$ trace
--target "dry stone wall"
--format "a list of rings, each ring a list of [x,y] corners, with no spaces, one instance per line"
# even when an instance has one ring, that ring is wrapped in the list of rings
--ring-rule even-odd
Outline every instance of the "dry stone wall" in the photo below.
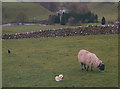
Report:
[[[64,28],[53,30],[42,30],[35,32],[18,33],[14,34],[6,34],[2,35],[2,39],[18,39],[29,38],[33,38],[48,37],[59,37],[74,36],[81,36],[90,35],[94,35],[109,34],[119,34],[118,27],[119,26],[88,26],[84,27],[72,28]]]

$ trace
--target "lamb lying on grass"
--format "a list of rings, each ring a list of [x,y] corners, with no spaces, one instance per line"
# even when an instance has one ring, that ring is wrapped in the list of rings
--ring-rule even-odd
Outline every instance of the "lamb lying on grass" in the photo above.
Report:
[[[83,71],[83,66],[84,64],[84,69],[86,69],[86,64],[88,66],[86,71],[88,71],[90,65],[91,67],[91,72],[92,70],[93,72],[92,67],[99,68],[101,72],[104,72],[105,65],[103,64],[101,60],[99,60],[95,54],[90,52],[86,50],[80,50],[80,52],[78,54],[78,60],[80,64],[81,62],[82,68]]]

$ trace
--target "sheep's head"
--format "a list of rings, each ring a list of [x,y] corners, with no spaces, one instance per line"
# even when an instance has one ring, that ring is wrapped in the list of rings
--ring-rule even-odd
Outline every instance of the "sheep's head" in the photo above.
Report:
[[[105,67],[104,63],[100,63],[98,67],[99,68],[101,72],[104,72]]]

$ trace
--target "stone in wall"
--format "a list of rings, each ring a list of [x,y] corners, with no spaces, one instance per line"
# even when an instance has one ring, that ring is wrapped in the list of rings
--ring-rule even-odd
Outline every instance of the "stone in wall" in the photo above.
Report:
[[[111,34],[119,34],[118,30],[118,26],[108,26],[102,25],[104,26],[99,26],[95,25],[94,27],[94,25],[92,26],[81,27],[75,28],[65,28],[53,30],[42,30],[35,32],[27,32],[23,33],[9,34],[4,34],[2,35],[2,39],[18,39],[29,38],[33,38],[48,37],[60,37],[75,36],[79,36],[92,35],[96,35]]]

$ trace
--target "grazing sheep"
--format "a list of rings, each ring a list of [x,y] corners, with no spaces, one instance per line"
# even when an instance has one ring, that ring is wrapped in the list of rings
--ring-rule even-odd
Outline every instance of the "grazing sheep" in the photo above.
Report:
[[[93,72],[92,67],[99,68],[101,72],[104,72],[105,65],[103,64],[101,60],[99,60],[95,54],[90,52],[86,50],[80,50],[80,52],[78,54],[78,60],[80,64],[81,62],[82,68],[83,71],[83,66],[84,64],[84,69],[86,69],[86,64],[88,66],[86,71],[88,71],[90,65],[91,67],[91,72],[92,70]]]

